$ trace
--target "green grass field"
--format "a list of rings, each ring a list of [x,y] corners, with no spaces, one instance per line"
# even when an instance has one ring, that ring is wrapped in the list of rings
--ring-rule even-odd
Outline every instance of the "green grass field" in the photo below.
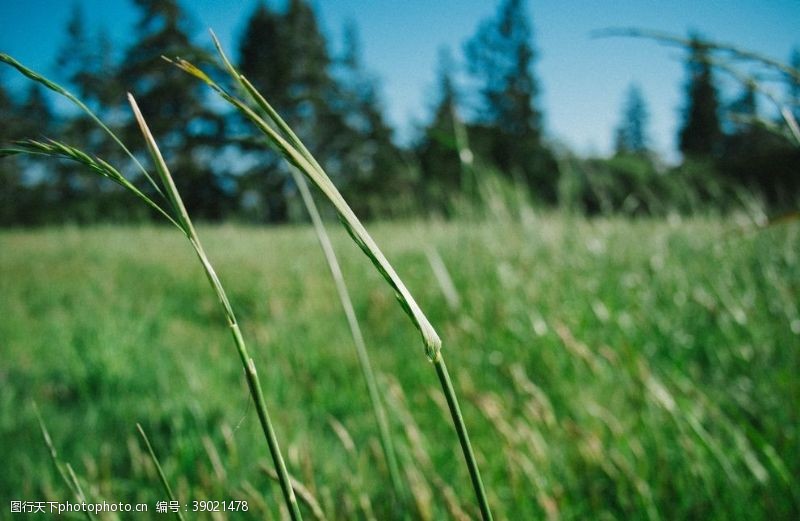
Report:
[[[796,519],[800,514],[800,232],[797,222],[748,231],[727,220],[587,220],[556,215],[538,215],[521,222],[509,219],[436,223],[412,222],[373,225],[369,228],[440,333],[495,515],[500,519]],[[179,500],[247,500],[248,513],[218,513],[217,519],[282,518],[280,488],[261,468],[272,465],[225,320],[192,251],[174,230],[148,227],[99,227],[0,232],[0,507],[5,517],[11,500],[73,500],[53,465],[32,407],[37,403],[62,462],[70,463],[90,501],[149,502],[152,519],[156,501],[167,499],[135,428],[138,421],[148,434]],[[226,226],[198,230],[236,310],[256,364],[290,472],[314,495],[328,519],[393,519],[391,488],[368,398],[339,301],[311,227],[257,228]],[[332,235],[386,400],[403,474],[411,492],[407,510],[411,519],[467,519],[477,515],[474,496],[439,386],[418,337],[390,290],[338,226]],[[460,298],[449,302],[424,247],[435,244]]]

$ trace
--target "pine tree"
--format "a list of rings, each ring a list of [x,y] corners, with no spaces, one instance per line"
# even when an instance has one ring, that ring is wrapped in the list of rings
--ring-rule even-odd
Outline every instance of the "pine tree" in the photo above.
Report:
[[[285,13],[272,10],[263,2],[259,4],[250,16],[239,44],[239,68],[279,112],[282,116],[305,141],[314,141],[314,121],[322,109],[327,92],[331,85],[330,70],[330,60],[325,39],[319,29],[314,11],[306,0],[289,0]],[[313,150],[314,143],[306,143]]]
[[[688,76],[686,87],[686,102],[683,114],[683,121],[679,134],[679,148],[685,157],[694,158],[714,157],[719,155],[722,137],[722,133],[718,111],[718,98],[717,91],[714,81],[708,46],[701,41],[697,36],[692,36],[690,44],[690,55],[686,65]]]
[[[122,72],[127,87],[133,92],[152,131],[176,174],[176,182],[190,212],[202,219],[219,220],[228,212],[233,199],[225,174],[214,170],[213,166],[217,155],[220,137],[224,131],[222,118],[204,105],[205,88],[199,82],[164,62],[160,56],[180,56],[200,65],[208,54],[191,43],[188,18],[176,0],[133,0],[140,12],[140,18],[136,26],[136,42],[127,50]],[[130,140],[140,139],[135,125],[132,121],[129,127]]]
[[[328,163],[330,144],[324,137],[329,134],[332,117],[328,101],[334,85],[330,75],[331,62],[324,37],[319,28],[314,11],[306,0],[290,0],[282,13],[260,2],[248,19],[238,47],[240,70],[270,102],[321,162]],[[294,192],[286,167],[275,155],[265,152],[262,147],[243,144],[242,149],[253,161],[254,167],[243,175],[242,180],[246,195],[244,202],[250,214],[259,220],[282,221],[289,219],[293,201],[286,201]]]
[[[75,2],[66,29],[67,36],[56,60],[56,66],[60,76],[66,80],[75,89],[75,94],[83,100],[89,100],[92,92],[93,80],[91,72],[90,46],[87,38],[85,26],[85,16],[82,4]]]
[[[338,165],[338,176],[341,180],[345,194],[354,204],[354,208],[362,217],[369,217],[381,213],[403,210],[411,196],[413,180],[409,177],[402,154],[393,142],[393,131],[385,117],[376,79],[364,68],[360,39],[355,24],[347,23],[344,33],[344,51],[337,64],[336,84],[329,103],[335,110],[328,114],[328,123],[322,127],[326,133],[324,141],[329,144],[327,153]]]
[[[453,59],[448,49],[440,49],[437,77],[438,94],[431,121],[424,129],[417,150],[422,176],[422,185],[429,199],[429,209],[444,210],[448,201],[449,194],[460,191],[464,188],[462,166],[462,162],[459,156],[459,145],[456,133],[455,121],[458,116],[458,94],[453,77],[454,71]]]
[[[640,89],[635,85],[631,85],[628,90],[620,124],[616,130],[615,149],[616,153],[620,155],[630,154],[635,155],[646,155],[648,151],[648,139],[646,133],[646,128],[648,115],[645,103]]]
[[[98,31],[95,38],[91,38],[86,29],[84,12],[80,3],[75,3],[66,27],[66,37],[56,58],[56,68],[64,82],[76,95],[104,119],[123,98],[117,80],[110,37],[103,31]],[[108,199],[121,193],[117,185],[96,176],[87,176],[80,166],[70,162],[62,162],[48,170],[56,177],[54,184],[62,188],[60,192],[64,199],[59,201],[62,218],[82,222],[90,222],[108,217],[108,208],[119,206]],[[95,153],[111,161],[121,157],[119,149],[83,111],[71,110],[64,114],[58,132],[67,142],[82,143]]]
[[[473,146],[502,170],[512,175],[521,174],[528,185],[541,200],[555,201],[555,166],[552,156],[542,143],[541,112],[535,103],[538,92],[538,83],[531,72],[535,54],[532,44],[532,32],[526,11],[525,0],[506,0],[499,6],[496,16],[482,23],[474,37],[468,41],[465,48],[469,71],[480,84],[481,102],[477,124],[473,130]]]
[[[239,69],[284,117],[288,117],[288,110],[290,106],[290,93],[292,61],[286,46],[286,35],[282,15],[268,8],[264,2],[260,2],[249,17],[239,43]]]

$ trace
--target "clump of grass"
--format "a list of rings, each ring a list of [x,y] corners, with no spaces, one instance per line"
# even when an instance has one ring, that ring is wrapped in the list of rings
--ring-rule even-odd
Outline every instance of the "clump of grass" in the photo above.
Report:
[[[145,140],[147,148],[160,179],[163,190],[159,187],[151,175],[137,162],[146,177],[164,197],[169,205],[169,211],[134,186],[114,166],[99,158],[93,157],[77,148],[55,140],[44,142],[32,140],[16,142],[14,146],[0,149],[0,157],[18,154],[38,155],[71,160],[84,165],[92,171],[121,185],[164,217],[184,234],[189,241],[219,301],[233,337],[264,434],[277,471],[286,504],[293,519],[298,520],[302,517],[269,414],[255,364],[248,351],[234,312],[224,289],[208,257],[176,187],[166,163],[145,121],[133,96],[129,94],[128,99],[135,118]],[[133,155],[88,107],[62,87],[29,69],[3,53],[0,60],[11,65],[26,76],[70,100],[92,117],[135,161]]]
[[[196,66],[185,60],[178,58],[173,62],[181,69],[205,83],[240,112],[264,134],[270,145],[322,192],[335,209],[343,225],[352,238],[395,292],[398,301],[421,335],[426,355],[434,366],[447,402],[455,428],[466,462],[481,513],[485,520],[493,519],[468,433],[444,358],[441,352],[441,340],[432,325],[394,269],[321,166],[289,126],[243,74],[238,72],[227,57],[213,32],[212,37],[223,66],[237,86],[244,91],[255,109],[247,102],[231,94]]]

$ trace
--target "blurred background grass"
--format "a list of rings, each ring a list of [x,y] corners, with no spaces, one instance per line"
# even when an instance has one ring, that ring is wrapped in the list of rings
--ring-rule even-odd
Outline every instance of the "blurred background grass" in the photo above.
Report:
[[[791,519],[800,513],[797,478],[800,473],[799,425],[800,237],[796,221],[753,232],[716,217],[665,220],[609,218],[589,220],[564,214],[530,213],[522,219],[504,216],[437,223],[416,220],[371,226],[376,238],[441,333],[493,507],[500,519],[675,519]],[[52,464],[31,406],[37,402],[62,460],[72,464],[91,500],[150,502],[166,499],[134,428],[139,421],[150,437],[180,500],[245,499],[251,510],[229,518],[281,518],[279,489],[259,468],[270,463],[227,328],[192,252],[168,230],[146,226],[0,231],[0,333],[4,361],[0,368],[0,441],[4,454],[0,482],[2,500],[71,500]],[[330,518],[392,518],[391,490],[369,404],[341,309],[311,228],[297,225],[266,229],[230,225],[200,229],[251,346],[291,472],[310,489]],[[403,470],[413,492],[412,518],[463,518],[477,514],[462,457],[433,374],[413,330],[392,295],[342,231],[332,234],[387,404]],[[458,290],[460,304],[448,303],[423,247],[434,244]]]

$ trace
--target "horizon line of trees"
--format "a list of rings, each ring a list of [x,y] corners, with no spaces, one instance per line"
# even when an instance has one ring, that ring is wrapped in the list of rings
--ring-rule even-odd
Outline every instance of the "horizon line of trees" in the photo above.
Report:
[[[694,210],[740,197],[740,190],[752,191],[776,209],[796,207],[800,190],[800,149],[773,129],[761,113],[756,82],[743,82],[742,95],[729,102],[721,101],[710,47],[697,36],[690,37],[684,105],[678,140],[683,163],[666,171],[649,145],[646,102],[638,86],[630,86],[614,136],[615,150],[613,157],[581,159],[554,149],[544,132],[538,82],[532,68],[537,56],[524,0],[503,0],[494,16],[484,20],[463,47],[465,68],[471,79],[469,92],[456,83],[457,62],[447,50],[440,51],[436,97],[429,120],[409,146],[399,147],[387,120],[376,77],[364,66],[357,26],[348,23],[338,53],[333,51],[308,0],[288,0],[282,10],[262,1],[251,12],[232,54],[239,68],[276,108],[313,152],[360,216],[370,218],[426,213],[450,214],[454,199],[476,200],[484,176],[497,175],[523,190],[538,204],[574,208],[586,212],[662,213]],[[123,104],[124,91],[135,92],[146,117],[175,172],[176,181],[190,212],[202,221],[237,220],[274,223],[305,219],[287,166],[257,140],[240,117],[212,101],[203,85],[162,61],[161,56],[181,56],[203,66],[213,58],[209,49],[192,42],[189,16],[177,0],[132,0],[140,15],[134,26],[134,42],[115,57],[113,41],[104,30],[88,31],[80,2],[75,4],[62,46],[55,58],[60,80],[129,142],[139,143],[138,133]],[[47,222],[147,221],[154,217],[130,202],[118,186],[87,174],[74,165],[8,157],[0,162],[0,225],[39,225]],[[51,136],[86,147],[105,159],[125,166],[125,159],[85,115],[57,109],[39,85],[31,85],[21,100],[8,91],[0,70],[0,144],[27,137]],[[795,75],[782,78],[793,113],[800,115],[800,82]],[[800,70],[800,51],[794,50],[790,66]],[[464,99],[476,100],[468,108]]]

